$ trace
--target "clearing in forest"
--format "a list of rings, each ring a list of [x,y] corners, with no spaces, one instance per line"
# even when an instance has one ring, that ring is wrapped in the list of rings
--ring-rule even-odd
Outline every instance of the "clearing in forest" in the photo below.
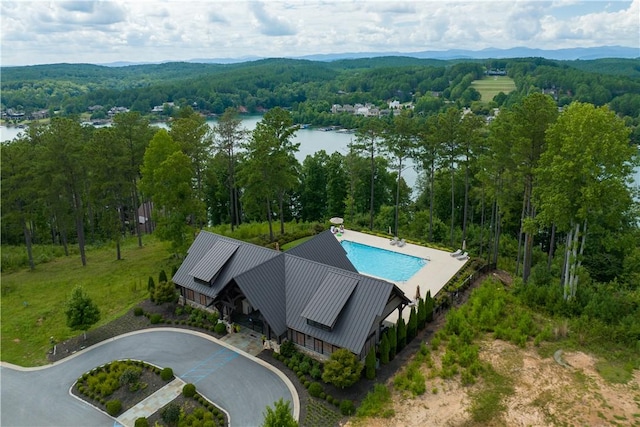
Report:
[[[494,96],[501,92],[507,94],[516,89],[515,83],[512,78],[505,76],[487,76],[482,79],[473,81],[470,85],[481,94],[481,102],[487,103],[493,100]]]

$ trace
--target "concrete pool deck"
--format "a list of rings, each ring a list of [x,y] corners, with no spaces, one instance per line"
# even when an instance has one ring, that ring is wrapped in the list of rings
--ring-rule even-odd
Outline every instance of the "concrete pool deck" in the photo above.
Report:
[[[390,244],[390,239],[371,235],[350,230],[346,230],[341,236],[335,235],[339,241],[345,240],[395,252],[414,256],[428,260],[427,264],[423,267],[407,281],[397,282],[384,278],[382,279],[395,284],[402,290],[409,299],[414,300],[416,296],[416,288],[420,286],[420,296],[424,297],[430,289],[432,297],[436,295],[445,285],[467,262],[450,256],[450,252],[439,250],[409,243],[402,247]],[[398,311],[394,311],[386,320],[393,323],[397,321]],[[410,310],[403,310],[403,318],[408,321]]]

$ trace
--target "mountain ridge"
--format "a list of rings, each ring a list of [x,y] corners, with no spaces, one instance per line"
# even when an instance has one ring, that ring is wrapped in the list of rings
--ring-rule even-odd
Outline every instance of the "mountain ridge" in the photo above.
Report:
[[[497,59],[539,57],[554,60],[589,60],[607,58],[618,58],[631,59],[640,58],[640,47],[614,46],[599,46],[595,47],[587,47],[556,49],[555,50],[518,47],[503,49],[491,47],[479,50],[457,49],[452,49],[440,51],[434,50],[407,52],[390,51],[384,52],[349,52],[325,54],[316,54],[297,56],[284,56],[283,58],[328,62],[345,59],[357,59],[396,56],[411,57],[421,59],[440,59],[444,60],[461,59]],[[243,56],[234,58],[229,57],[219,58],[194,58],[186,60],[168,60],[149,62],[120,61],[108,63],[96,63],[95,65],[118,67],[134,65],[159,64],[173,62],[206,63],[229,64],[248,62],[270,58],[257,56]]]

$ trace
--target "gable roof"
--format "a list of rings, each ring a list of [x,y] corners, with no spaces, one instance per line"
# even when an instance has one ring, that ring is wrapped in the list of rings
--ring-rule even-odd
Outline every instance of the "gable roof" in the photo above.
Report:
[[[358,272],[346,256],[346,252],[340,243],[331,232],[330,230],[325,230],[307,241],[288,250],[286,253],[306,259],[315,261],[320,263],[356,273]]]
[[[261,264],[278,255],[277,251],[207,232],[201,231],[192,244],[184,261],[175,274],[172,279],[176,284],[214,298],[228,285],[233,278]],[[233,255],[228,259],[219,270],[213,281],[207,285],[196,281],[191,273],[199,263],[216,244],[216,242],[225,242],[238,246]]]
[[[238,244],[222,240],[217,240],[213,245],[188,273],[195,278],[205,282],[211,282],[214,277],[237,250],[239,246]]]
[[[329,271],[326,275],[300,315],[306,319],[332,329],[339,315],[358,283],[358,279],[344,275],[334,271]]]
[[[190,248],[187,256],[172,280],[178,285],[215,298],[231,281],[235,282],[254,308],[260,311],[267,322],[277,335],[281,336],[290,328],[336,346],[346,348],[359,355],[375,322],[380,319],[389,300],[396,294],[403,302],[409,302],[400,289],[392,283],[357,273],[337,239],[329,232],[323,232],[293,249],[284,253],[207,232],[201,231]],[[209,286],[198,280],[212,276]]]

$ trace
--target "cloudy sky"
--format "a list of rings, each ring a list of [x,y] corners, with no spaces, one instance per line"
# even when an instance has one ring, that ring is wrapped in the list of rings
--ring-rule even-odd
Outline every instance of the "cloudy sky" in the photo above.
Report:
[[[410,52],[433,50],[527,47],[545,49],[604,46],[640,47],[640,0],[586,1],[580,0],[524,1],[510,0],[472,1],[320,0],[259,1],[113,0],[47,1],[1,0],[0,5],[1,65],[24,65],[65,62],[76,63],[106,63],[118,61],[146,62],[185,60],[197,58],[291,57],[315,54],[355,52]]]

